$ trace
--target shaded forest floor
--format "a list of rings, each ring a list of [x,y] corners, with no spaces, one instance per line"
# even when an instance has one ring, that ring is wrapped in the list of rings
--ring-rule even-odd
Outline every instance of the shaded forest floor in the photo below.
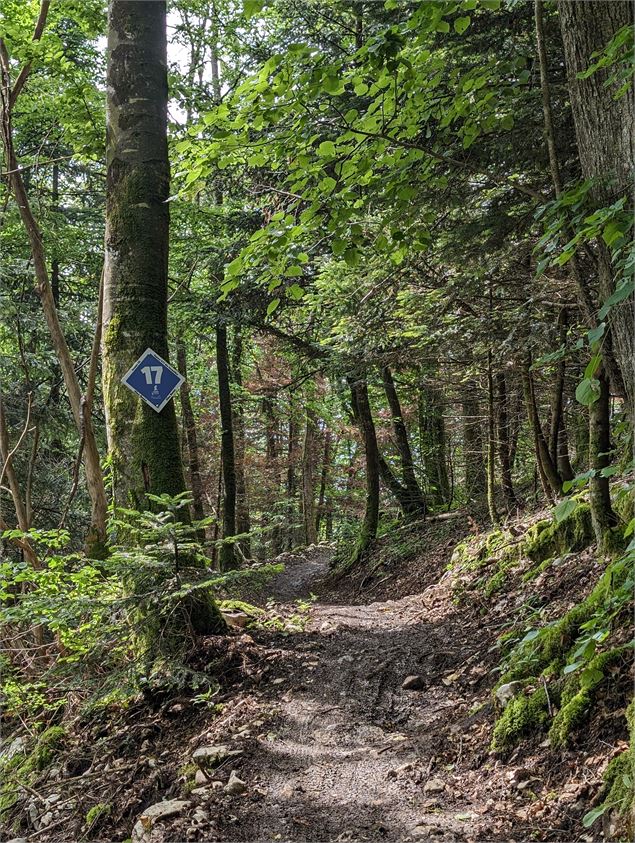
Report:
[[[504,755],[489,750],[495,714],[492,690],[500,657],[498,636],[523,620],[528,603],[539,601],[553,617],[590,591],[602,571],[591,550],[569,557],[566,565],[551,566],[530,582],[522,583],[523,565],[509,573],[502,590],[486,599],[478,584],[482,572],[447,570],[452,548],[468,531],[462,520],[385,538],[367,569],[338,582],[328,578],[329,550],[319,547],[287,561],[285,570],[265,589],[281,622],[206,640],[193,658],[198,669],[222,658],[220,710],[202,709],[186,697],[161,701],[153,709],[146,702],[75,724],[62,753],[22,801],[19,835],[37,841],[133,839],[133,843],[217,840],[221,841],[440,840],[455,841],[598,840],[603,832],[583,830],[580,817],[593,805],[607,760],[624,747],[627,735],[624,714],[633,679],[616,673],[593,711],[592,720],[567,750],[551,751],[540,732]],[[206,775],[192,763],[195,750],[212,746],[221,748]],[[169,799],[153,818],[148,806]]]

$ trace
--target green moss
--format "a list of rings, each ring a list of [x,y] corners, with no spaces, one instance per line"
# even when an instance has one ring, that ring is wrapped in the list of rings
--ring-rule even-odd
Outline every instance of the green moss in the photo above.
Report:
[[[253,618],[261,618],[266,616],[266,611],[261,608],[238,599],[229,599],[218,602],[219,607],[222,612],[241,612]]]
[[[522,578],[523,584],[531,581],[552,565],[554,560],[552,558],[548,558],[537,565],[533,567],[524,574]]]
[[[5,815],[17,802],[21,792],[19,784],[31,784],[39,772],[45,769],[51,762],[64,739],[66,733],[62,726],[53,726],[44,731],[37,740],[31,753],[19,752],[8,761],[0,765],[0,780],[2,784],[0,788],[0,819],[3,819]]]
[[[589,595],[580,603],[574,606],[562,617],[542,630],[537,638],[513,650],[508,661],[507,669],[501,680],[501,684],[541,673],[555,673],[567,662],[567,654],[577,637],[583,624],[590,620],[604,605],[611,592],[623,584],[629,572],[628,566],[609,566]]]
[[[492,749],[501,750],[516,743],[518,739],[529,734],[542,732],[549,718],[549,705],[545,688],[540,687],[530,695],[520,694],[509,702],[495,725],[492,742]]]
[[[92,830],[98,823],[100,821],[111,813],[112,807],[109,803],[99,803],[88,810],[86,815],[85,822],[89,830]]]
[[[554,719],[548,735],[553,748],[564,747],[568,742],[570,737],[582,724],[586,719],[595,699],[597,689],[602,683],[606,677],[605,671],[611,666],[620,662],[628,649],[621,647],[602,653],[591,659],[585,669],[573,675],[566,681],[561,698],[561,707]]]
[[[581,502],[570,515],[560,522],[545,520],[538,522],[528,532],[524,547],[526,555],[535,562],[541,562],[550,558],[581,550],[589,546],[594,541],[594,535],[590,505]]]

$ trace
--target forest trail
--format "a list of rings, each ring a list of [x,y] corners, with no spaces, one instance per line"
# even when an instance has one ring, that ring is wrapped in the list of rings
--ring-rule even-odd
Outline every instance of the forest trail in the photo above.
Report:
[[[474,820],[483,800],[471,801],[454,783],[453,764],[460,761],[464,746],[453,720],[464,698],[454,685],[453,674],[473,661],[474,648],[453,613],[444,576],[425,593],[368,605],[334,603],[324,580],[329,553],[317,548],[306,562],[288,564],[269,589],[276,600],[288,601],[314,591],[319,595],[303,631],[289,635],[273,634],[265,643],[280,653],[267,679],[260,684],[258,710],[268,710],[266,727],[258,715],[231,717],[232,732],[245,754],[226,763],[247,783],[244,795],[219,797],[225,804],[210,811],[219,840],[401,840],[416,839],[459,840],[474,836]],[[417,690],[407,690],[401,687],[407,676],[418,676]],[[253,738],[253,726],[266,728],[266,734]],[[262,632],[253,635],[262,644]]]

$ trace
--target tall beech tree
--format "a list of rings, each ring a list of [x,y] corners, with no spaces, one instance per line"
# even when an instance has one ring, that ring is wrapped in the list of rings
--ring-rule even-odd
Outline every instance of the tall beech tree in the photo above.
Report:
[[[140,400],[120,381],[124,373],[148,346],[168,360],[168,328],[167,324],[169,215],[168,204],[170,173],[167,150],[167,70],[166,3],[162,0],[110,0],[108,13],[107,191],[104,297],[103,381],[109,449],[112,463],[115,502],[121,506],[149,507],[147,494],[175,496],[185,490],[178,428],[173,400],[159,414]],[[197,633],[211,633],[224,629],[224,622],[207,590],[197,590],[183,600],[188,625]]]
[[[149,347],[168,361],[167,286],[170,170],[167,149],[167,105],[166,4],[160,0],[110,0],[108,11],[107,189],[105,252],[103,383],[109,450],[112,466],[114,495],[117,504],[142,509],[147,506],[146,493],[176,495],[185,489],[177,422],[173,400],[158,414],[120,382],[130,365]]]

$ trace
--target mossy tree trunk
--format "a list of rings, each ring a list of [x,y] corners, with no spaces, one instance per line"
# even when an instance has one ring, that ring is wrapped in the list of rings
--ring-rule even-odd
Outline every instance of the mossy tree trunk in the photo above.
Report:
[[[285,546],[288,551],[295,546],[297,529],[295,523],[297,518],[296,497],[297,487],[295,470],[298,444],[298,427],[295,415],[295,406],[292,398],[291,400],[288,427],[286,484],[287,510],[288,523],[286,533]]]
[[[167,323],[168,203],[170,177],[167,150],[167,77],[165,3],[155,0],[140,3],[123,0],[109,0],[108,59],[106,233],[103,362],[103,380],[109,450],[112,464],[115,499],[117,505],[142,509],[148,507],[146,493],[177,495],[185,488],[174,402],[170,401],[158,414],[121,383],[123,375],[147,347],[169,360]]]
[[[597,207],[609,206],[621,195],[632,197],[633,162],[635,158],[635,103],[631,89],[620,97],[613,96],[620,82],[614,82],[607,87],[613,68],[604,68],[583,79],[580,75],[596,60],[591,57],[597,51],[601,51],[621,28],[633,26],[633,3],[628,0],[588,0],[582,3],[575,0],[559,0],[558,6],[571,103],[581,168],[583,177],[592,180],[591,195]],[[623,394],[632,415],[635,404],[635,333],[632,328],[635,318],[635,296],[631,295],[610,311],[603,348],[612,348],[614,359],[605,360],[605,366],[613,387],[619,394]],[[599,298],[602,303],[615,291],[615,281],[610,252],[600,237],[597,241]],[[615,362],[619,378],[612,377]]]
[[[487,493],[488,509],[491,520],[493,524],[498,524],[499,518],[496,503],[495,465],[496,443],[494,383],[492,368],[492,355],[491,348],[488,352],[488,370],[487,374],[488,392],[488,400],[487,404],[488,410],[487,469]]]
[[[170,401],[158,414],[121,383],[122,376],[148,346],[168,360],[167,300],[169,170],[167,146],[167,110],[166,3],[162,0],[110,0],[108,10],[106,240],[105,244],[103,374],[108,440],[112,463],[115,503],[139,509],[148,507],[147,493],[177,495],[185,490],[184,478],[174,401]],[[223,631],[225,624],[209,593],[200,590],[184,600],[188,628],[199,634]],[[176,632],[185,636],[187,630],[181,627]]]
[[[236,535],[236,481],[232,407],[227,336],[227,329],[223,324],[216,327],[216,348],[221,426],[221,445],[224,492],[223,501],[223,540]],[[224,543],[221,548],[219,557],[221,570],[223,571],[238,567],[233,543]]]
[[[589,443],[590,464],[595,473],[590,482],[590,493],[589,498],[593,527],[600,550],[610,549],[609,537],[611,528],[617,524],[617,518],[612,508],[609,483],[609,479],[601,475],[602,470],[610,465],[611,460],[610,415],[610,398],[608,378],[602,369],[597,376],[600,386],[599,398],[590,406]]]
[[[369,401],[367,382],[362,372],[358,372],[347,379],[350,387],[353,413],[362,437],[365,455],[366,473],[366,502],[364,518],[352,559],[353,564],[364,559],[376,540],[379,518],[380,472],[379,464],[380,460],[375,428]]]

